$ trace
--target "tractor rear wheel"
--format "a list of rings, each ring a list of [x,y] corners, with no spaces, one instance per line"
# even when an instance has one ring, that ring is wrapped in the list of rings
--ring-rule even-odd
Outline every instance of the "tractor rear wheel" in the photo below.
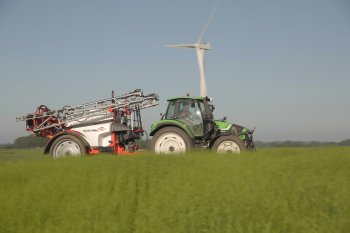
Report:
[[[214,143],[212,147],[212,150],[219,154],[230,153],[234,153],[238,154],[245,150],[245,146],[244,143],[237,137],[232,135],[230,136],[222,136],[217,139]]]
[[[182,130],[176,127],[167,127],[160,129],[153,137],[151,147],[153,151],[154,152],[158,154],[182,154],[184,153],[193,147],[190,139],[188,135]]]
[[[56,139],[53,143],[50,149],[50,154],[51,154],[53,158],[68,157],[66,156],[78,157],[86,153],[86,148],[82,142],[77,137],[70,135],[63,135]]]

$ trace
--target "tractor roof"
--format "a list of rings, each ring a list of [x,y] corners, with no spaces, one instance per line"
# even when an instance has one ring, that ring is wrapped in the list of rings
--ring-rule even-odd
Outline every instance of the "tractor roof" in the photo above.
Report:
[[[180,97],[171,97],[166,100],[169,101],[170,101],[182,99],[188,99],[192,100],[190,99],[199,100],[208,99],[209,101],[208,97],[192,96],[184,96]]]

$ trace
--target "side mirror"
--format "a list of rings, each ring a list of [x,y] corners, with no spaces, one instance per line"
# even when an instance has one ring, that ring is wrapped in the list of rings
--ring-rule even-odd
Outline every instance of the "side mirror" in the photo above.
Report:
[[[211,112],[214,112],[215,108],[215,106],[213,105],[208,106],[210,107]]]

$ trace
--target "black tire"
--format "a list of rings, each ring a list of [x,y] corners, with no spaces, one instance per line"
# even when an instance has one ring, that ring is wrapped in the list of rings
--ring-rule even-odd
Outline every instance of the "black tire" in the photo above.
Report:
[[[75,157],[79,157],[86,153],[86,147],[82,141],[79,138],[72,135],[65,135],[58,137],[52,144],[50,149],[50,153],[55,160],[57,158],[70,156]]]
[[[228,136],[221,136],[218,138],[217,138],[212,147],[212,151],[213,151],[219,154],[228,153],[234,153],[238,154],[246,150],[244,142],[237,137],[232,135]]]
[[[152,139],[151,146],[152,151],[158,154],[182,154],[193,148],[193,144],[189,136],[181,129],[176,127],[168,126],[170,127],[165,127],[161,129],[154,135]]]

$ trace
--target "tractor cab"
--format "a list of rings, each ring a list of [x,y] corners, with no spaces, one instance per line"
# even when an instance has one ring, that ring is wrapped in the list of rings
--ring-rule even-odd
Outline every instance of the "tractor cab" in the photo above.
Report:
[[[209,104],[210,100],[204,97],[180,97],[176,98],[172,98],[168,99],[169,104],[166,112],[163,116],[163,120],[175,120],[187,126],[188,130],[192,133],[194,137],[202,137],[208,133],[212,129],[214,124],[212,111],[214,110],[213,106]]]

